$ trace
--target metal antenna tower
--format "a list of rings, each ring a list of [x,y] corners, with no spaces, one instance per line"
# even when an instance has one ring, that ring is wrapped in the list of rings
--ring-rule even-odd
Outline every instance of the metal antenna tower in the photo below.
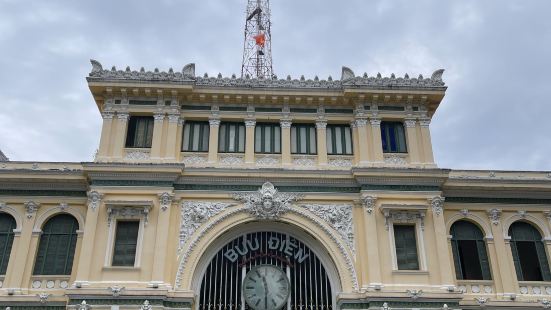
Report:
[[[271,79],[274,75],[272,66],[271,43],[271,28],[269,0],[248,0],[246,15],[244,46],[241,76],[243,79],[248,75],[252,78],[258,78]]]

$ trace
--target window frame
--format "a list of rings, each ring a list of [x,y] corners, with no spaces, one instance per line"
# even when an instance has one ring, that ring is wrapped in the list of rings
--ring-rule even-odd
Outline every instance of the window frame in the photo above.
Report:
[[[246,140],[246,128],[244,122],[221,122],[218,129],[218,153],[245,153],[246,145],[247,141]],[[229,126],[236,126],[236,133],[234,139],[234,145],[236,146],[236,150],[230,152],[228,147],[230,140],[230,131],[228,130]],[[240,143],[239,137],[242,129],[243,131],[243,151],[239,150]],[[228,127],[224,129],[225,133],[225,137],[221,137],[222,127]],[[225,150],[222,150],[221,147],[222,139],[224,139]]]
[[[203,152],[208,152],[210,143],[210,125],[208,121],[186,121],[182,130],[182,141],[181,152],[196,152],[198,153]],[[192,146],[194,142],[193,137],[195,128],[196,127],[192,125],[199,125],[199,133],[198,140],[199,138],[198,146],[199,150],[192,150]],[[190,149],[186,150],[184,145],[186,130],[186,126],[189,126],[190,130],[189,131],[189,143]],[[205,134],[205,128],[206,130],[207,137],[206,144],[206,148],[204,145],[203,135]]]
[[[544,238],[542,234],[534,224],[523,221],[515,221],[509,226],[508,231],[509,236],[508,241],[509,243],[516,275],[517,275],[517,280],[521,282],[525,281],[534,282],[547,282],[551,281],[551,274],[549,262],[549,257],[543,238]],[[541,280],[525,280],[525,270],[521,265],[517,242],[529,242],[533,243],[534,249],[536,252],[536,258],[538,262]],[[515,225],[525,225],[531,228],[532,232],[536,232],[540,239],[530,240],[516,240],[513,231],[512,231]],[[541,264],[544,259],[545,265]]]
[[[282,148],[282,141],[281,128],[279,123],[257,122],[254,129],[254,152],[257,154],[281,154]],[[266,128],[271,128],[270,137],[270,146],[273,151],[266,151],[266,145],[265,132]],[[257,135],[259,129],[261,134],[260,141],[261,145],[260,146],[260,151],[257,151]],[[276,141],[275,136],[276,130],[279,130],[279,141]],[[275,151],[278,142],[279,144],[279,151]]]
[[[421,269],[421,265],[419,251],[418,233],[415,224],[407,223],[393,223],[392,226],[392,233],[394,238],[394,242],[395,262],[396,270],[401,271],[420,271]],[[414,239],[416,244],[415,243],[416,261],[417,269],[412,269],[400,268],[399,260],[397,250],[398,252],[398,248],[396,245],[396,227],[410,227],[415,235],[413,239]]]
[[[344,124],[327,124],[326,129],[326,140],[330,139],[334,142],[331,143],[331,150],[329,150],[329,144],[326,145],[327,155],[354,155],[354,145],[353,140],[352,129],[350,125]],[[343,152],[339,154],[336,150],[336,143],[333,143],[338,140],[336,140],[336,130],[337,126],[341,128],[341,137],[340,137],[343,148]],[[346,153],[346,131],[350,132],[349,133],[350,141],[350,153]]]
[[[291,123],[291,154],[296,155],[318,155],[317,146],[317,141],[318,139],[317,134],[317,130],[315,124],[305,123]],[[307,132],[306,133],[306,152],[304,153],[300,152],[301,147],[300,130],[301,128],[305,128]],[[312,130],[314,134],[314,144],[315,150],[313,153],[310,148],[311,144],[310,133]],[[292,151],[293,147],[293,129],[295,129],[296,136],[295,139],[297,145],[296,146],[297,151],[295,152]]]
[[[406,132],[406,128],[403,123],[404,122],[398,121],[394,121],[391,120],[387,121],[381,121],[380,127],[381,133],[381,145],[383,153],[407,154],[408,150]],[[394,132],[393,135],[395,139],[394,143],[396,146],[396,150],[392,150],[391,143],[390,128],[392,128]],[[401,131],[401,135],[396,133],[397,127],[399,127]],[[404,150],[400,150],[398,146],[403,145]],[[403,137],[403,141],[398,141],[399,136]],[[391,127],[389,125],[395,125]],[[385,143],[387,147],[385,149]]]
[[[125,148],[138,148],[151,149],[153,141],[154,121],[154,116],[138,115],[130,115],[127,125],[126,139],[125,144]],[[140,143],[136,143],[136,134],[138,122],[140,120],[148,120],[146,128],[146,133],[144,136],[145,141],[141,141]]]
[[[13,244],[15,235],[15,231],[17,228],[17,222],[14,217],[10,214],[6,212],[0,212],[0,217],[5,217],[11,219],[11,222],[8,224],[12,225],[5,231],[0,232],[0,238],[5,238],[6,242],[3,249],[0,253],[0,275],[6,276],[6,274],[10,259],[11,253],[13,249]]]
[[[454,263],[454,268],[457,280],[476,281],[492,281],[492,272],[490,258],[488,254],[488,249],[483,230],[476,224],[470,221],[464,220],[458,220],[453,223],[450,228],[450,241],[452,252],[452,256]],[[459,250],[460,246],[460,242],[465,242],[468,241],[474,241],[477,249],[476,253],[480,269],[481,279],[467,278],[463,267],[464,264]],[[477,230],[479,237],[469,238],[464,238],[456,236],[457,225],[462,225],[462,223],[466,223]],[[484,253],[481,253],[482,249]],[[483,254],[483,257],[480,255]]]
[[[133,219],[117,219],[115,222],[114,236],[112,256],[111,259],[111,267],[135,267],[136,263],[139,241],[141,224],[139,220]],[[120,223],[137,223],[138,233],[137,231],[136,238],[136,248],[134,256],[134,260],[132,265],[116,265],[114,264],[116,252],[117,244],[117,235],[119,231],[119,227]]]

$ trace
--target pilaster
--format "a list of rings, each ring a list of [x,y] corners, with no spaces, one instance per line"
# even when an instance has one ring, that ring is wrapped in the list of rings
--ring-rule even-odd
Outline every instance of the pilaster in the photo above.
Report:
[[[504,238],[502,223],[500,219],[501,217],[501,210],[495,208],[488,211],[488,215],[491,223],[491,230],[494,237],[494,244],[497,255],[496,254],[498,268],[497,269],[500,274],[502,288],[505,295],[516,294],[518,289],[518,282],[516,276],[516,272],[514,268],[511,251],[508,238]]]
[[[378,242],[379,240],[377,230],[377,222],[376,218],[378,214],[375,211],[377,197],[368,195],[362,195],[362,204],[364,209],[365,233],[365,237],[362,239],[366,240],[367,262],[367,269],[369,285],[371,287],[375,287],[380,286],[382,282],[381,267],[379,252],[379,246]]]
[[[317,137],[317,143],[318,161],[318,165],[322,166],[327,165],[328,160],[327,153],[326,131],[327,121],[326,119],[319,119],[316,121]]]
[[[166,144],[164,159],[167,161],[176,161],[177,157],[177,150],[178,152],[177,146],[179,145],[178,140],[178,127],[181,119],[179,111],[174,111],[168,114],[168,124]]]
[[[438,259],[439,270],[441,285],[448,288],[455,286],[453,267],[451,263],[452,261],[449,250],[447,237],[448,235],[444,218],[444,197],[438,196],[428,200],[432,210],[433,227],[434,229],[436,245],[436,252]]]
[[[101,160],[107,158],[110,154],[110,148],[112,136],[113,119],[115,115],[113,111],[103,111],[102,114],[103,121],[101,134],[97,157],[96,160]]]
[[[412,164],[418,164],[420,161],[419,147],[420,143],[417,133],[417,121],[414,119],[406,119],[404,123],[406,128],[407,142],[407,147],[411,165]]]
[[[32,247],[33,232],[36,216],[36,211],[33,213],[27,213],[27,216],[23,218],[21,230],[20,234],[15,234],[12,248],[12,252],[15,252],[15,255],[10,255],[10,259],[3,287],[17,291],[21,289],[24,286],[23,281],[29,281],[31,271],[26,271],[28,265],[32,268],[35,255],[33,255],[37,249]],[[29,274],[28,278],[24,278],[24,274]],[[32,255],[31,261],[28,257]],[[34,233],[39,236],[39,233]]]
[[[218,143],[219,133],[220,119],[216,117],[210,117],[209,120],[210,128],[209,141],[208,162],[211,163],[216,163],[218,160]]]
[[[354,165],[359,165],[359,153],[358,151],[360,146],[359,145],[358,132],[355,120],[351,120],[353,121],[350,121],[350,126],[352,135],[353,151],[353,161]]]
[[[369,152],[368,145],[367,141],[369,140],[367,130],[367,118],[356,118],[355,122],[357,129],[357,136],[358,142],[357,147],[354,151],[354,153],[358,153],[359,161],[359,166],[364,166],[368,164],[369,160]]]
[[[156,236],[155,247],[151,285],[155,286],[158,285],[162,285],[168,282],[166,275],[166,263],[167,259],[169,234],[170,220],[170,215],[174,206],[173,201],[173,194],[166,192],[159,194],[158,206],[157,213],[158,211],[156,230],[157,228]]]
[[[77,287],[86,286],[89,280],[91,263],[93,259],[98,257],[95,254],[94,247],[99,213],[102,204],[103,194],[93,190],[88,193],[88,205],[86,217],[86,221],[84,227],[84,232],[82,238],[82,244],[85,245],[81,250],[78,260],[78,264],[76,272],[75,283]]]
[[[152,142],[151,151],[151,159],[155,160],[159,160],[161,157],[161,152],[163,133],[164,122],[166,117],[164,111],[157,111],[154,115],[154,122]]]
[[[255,142],[255,136],[254,138],[255,132],[256,120],[253,118],[248,118],[250,119],[245,119],[246,132],[245,147],[245,163],[248,164],[254,164],[255,160],[255,150],[254,146]]]
[[[434,161],[432,145],[430,131],[429,127],[431,120],[428,118],[419,119],[421,137],[423,154],[422,162],[429,165],[434,165]]]
[[[373,156],[373,160],[375,163],[379,163],[379,164],[384,162],[384,158],[382,149],[381,128],[380,129],[381,120],[378,116],[373,116],[369,119],[371,126],[373,146],[372,152]]]
[[[120,159],[123,157],[123,151],[124,151],[127,128],[128,121],[130,116],[128,112],[122,111],[124,112],[117,112],[117,123],[114,127],[116,128],[115,135],[115,139],[114,148],[112,151],[113,157]]]
[[[290,166],[292,161],[291,154],[291,127],[292,123],[291,119],[280,119],[281,134],[281,138],[282,164],[285,166]]]

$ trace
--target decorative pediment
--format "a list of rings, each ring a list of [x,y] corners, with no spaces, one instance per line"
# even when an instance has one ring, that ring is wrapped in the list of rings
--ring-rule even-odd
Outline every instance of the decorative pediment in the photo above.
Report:
[[[387,231],[392,223],[415,223],[419,221],[421,229],[424,229],[424,220],[428,206],[424,205],[408,205],[388,204],[384,204],[380,206],[380,210],[383,214],[385,218],[385,227]]]
[[[277,190],[272,183],[266,181],[257,192],[247,193],[236,192],[232,195],[234,199],[243,202],[245,207],[249,212],[250,214],[259,219],[266,220],[271,220],[279,218],[280,216],[289,211],[292,202],[298,201],[303,198],[303,195],[292,193],[282,193]]]
[[[153,207],[153,201],[106,201],[105,204],[107,208],[107,220],[108,226],[110,226],[114,218],[135,219],[144,219],[144,225],[148,224],[149,215],[150,211]]]

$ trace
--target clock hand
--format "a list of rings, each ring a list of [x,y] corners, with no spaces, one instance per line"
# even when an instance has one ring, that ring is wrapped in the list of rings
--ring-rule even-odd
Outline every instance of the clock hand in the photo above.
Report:
[[[262,278],[264,287],[265,298],[264,302],[265,304],[265,309],[267,309],[267,305],[268,291],[268,286],[267,281],[264,275]]]

